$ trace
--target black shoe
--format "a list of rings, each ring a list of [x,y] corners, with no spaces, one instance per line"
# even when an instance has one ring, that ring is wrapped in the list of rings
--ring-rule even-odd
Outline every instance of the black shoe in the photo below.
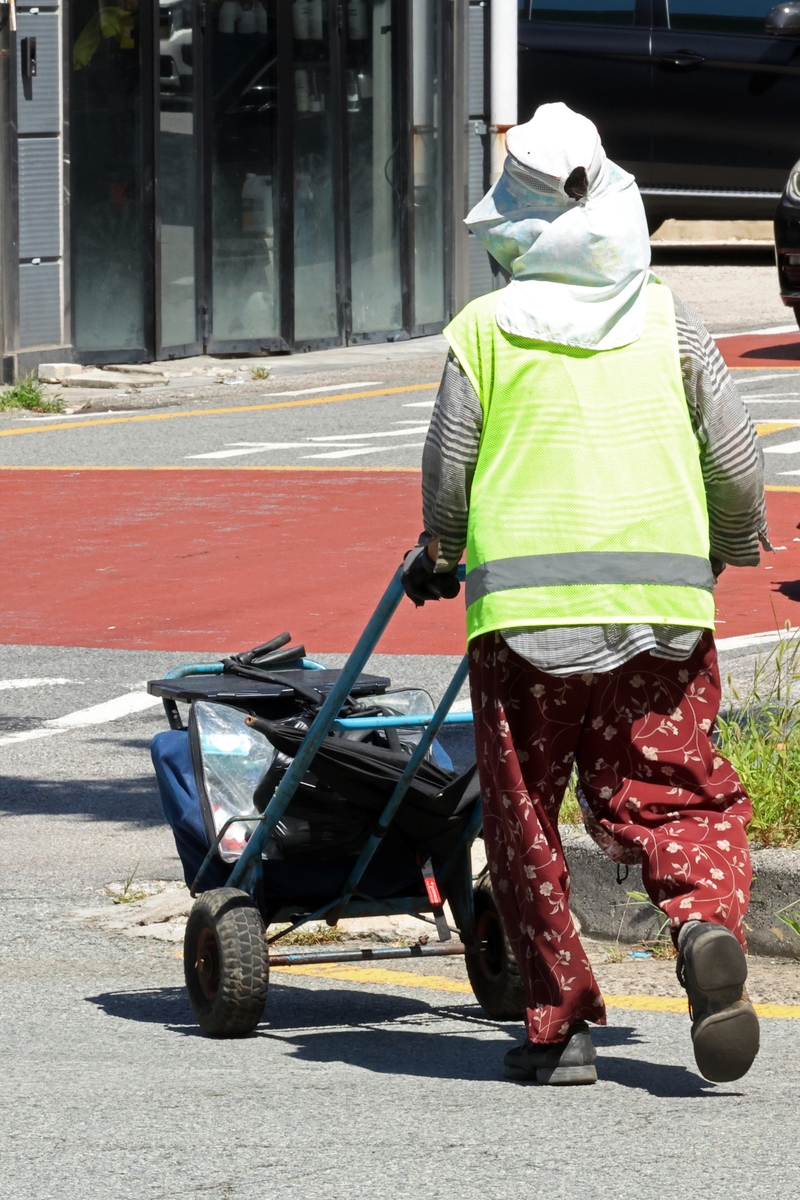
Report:
[[[551,1085],[569,1085],[592,1084],[597,1081],[597,1073],[594,1065],[597,1055],[586,1022],[578,1021],[571,1026],[568,1035],[563,1041],[552,1044],[536,1044],[529,1041],[508,1051],[504,1058],[505,1074],[507,1078]]]
[[[677,970],[678,979],[687,992],[692,1020],[692,1037],[697,1067],[706,1079],[717,1082],[729,1082],[740,1078],[748,1071],[759,1049],[759,1026],[757,1016],[744,988],[747,972],[746,958],[740,944],[733,933],[725,927],[710,923],[699,923],[690,928],[680,943]]]

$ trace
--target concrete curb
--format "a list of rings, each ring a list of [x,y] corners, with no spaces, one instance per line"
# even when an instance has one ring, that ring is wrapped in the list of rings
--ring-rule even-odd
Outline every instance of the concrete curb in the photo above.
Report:
[[[659,923],[649,906],[630,901],[628,892],[644,892],[641,869],[631,865],[627,879],[619,886],[616,867],[578,826],[561,826],[561,832],[572,880],[570,905],[586,934],[631,943],[656,936]],[[751,954],[800,959],[800,938],[776,917],[776,911],[796,901],[800,911],[800,851],[791,849],[752,850],[753,880],[751,903],[746,922],[749,949]]]

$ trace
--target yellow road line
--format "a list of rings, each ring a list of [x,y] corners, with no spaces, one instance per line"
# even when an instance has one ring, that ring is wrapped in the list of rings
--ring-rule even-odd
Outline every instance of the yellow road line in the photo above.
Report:
[[[683,1014],[687,1012],[687,998],[670,998],[647,995],[620,995],[604,995],[605,1005],[610,1008],[662,1012],[669,1012]],[[764,1018],[789,1018],[800,1019],[800,1005],[753,1004],[758,1016]]]
[[[352,473],[357,472],[377,473],[394,472],[402,472],[421,473],[421,468],[405,466],[366,466],[352,465],[348,466],[298,465],[222,465],[218,466],[182,465],[143,466],[128,465],[116,466],[76,465],[34,465],[0,464],[0,471],[52,471],[71,472],[128,471],[202,471],[210,472],[231,471],[325,472],[336,471]]]
[[[340,980],[349,982],[383,984],[465,994],[472,994],[472,987],[467,983],[442,976],[417,974],[412,972],[373,967],[315,964],[273,968],[282,973]]]
[[[765,485],[765,491],[782,492],[800,492],[800,486],[792,485]]]
[[[472,989],[469,983],[443,976],[418,974],[413,972],[376,967],[342,964],[309,964],[289,967],[275,967],[273,971],[289,975],[299,975],[365,984],[376,984],[472,995]],[[608,1008],[685,1014],[687,1010],[686,998],[670,998],[647,995],[614,994],[603,996]],[[761,1018],[800,1019],[800,1005],[756,1004],[754,1009]]]
[[[438,382],[408,385],[384,389],[357,392],[299,400],[198,410],[189,410],[181,412],[139,414],[131,416],[107,417],[4,430],[0,430],[0,437],[15,436],[102,425],[181,419],[191,417],[260,411],[331,403],[432,389],[439,387]]]
[[[773,433],[796,427],[800,424],[798,421],[774,421],[770,422],[762,422],[755,424],[755,430],[759,436],[767,436]]]

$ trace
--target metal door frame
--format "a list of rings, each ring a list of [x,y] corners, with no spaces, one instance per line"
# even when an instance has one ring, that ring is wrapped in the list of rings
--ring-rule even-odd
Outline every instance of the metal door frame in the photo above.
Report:
[[[282,298],[281,311],[293,336],[285,339],[293,351],[300,353],[346,346],[351,318],[350,250],[348,211],[349,207],[349,191],[347,171],[346,110],[346,91],[344,81],[346,42],[345,0],[325,0],[328,16],[332,122],[331,131],[332,142],[331,165],[334,206],[334,260],[337,334],[326,337],[295,340],[294,203],[294,157],[293,153],[294,81],[292,9],[291,0],[278,0],[279,12],[283,14],[287,54],[285,102],[279,92],[279,125],[283,125],[286,139],[292,150],[291,169],[287,177],[290,185],[282,189],[282,198],[291,212],[291,270],[287,266],[288,260],[281,260],[281,281],[286,293],[287,304],[285,312]]]
[[[213,44],[208,0],[197,0],[201,14],[202,38],[202,86],[198,94],[201,168],[198,172],[199,185],[198,210],[202,244],[197,252],[202,264],[203,277],[200,310],[200,354],[256,356],[289,352],[293,341],[293,286],[294,266],[293,241],[293,208],[290,195],[283,183],[293,178],[293,155],[291,123],[285,120],[287,102],[293,104],[294,84],[292,61],[293,50],[291,0],[277,0],[277,151],[278,185],[275,221],[278,248],[279,334],[255,338],[223,339],[213,337],[213,209],[212,164],[213,125],[212,66]]]
[[[152,334],[156,361],[167,361],[204,354],[206,338],[206,325],[208,313],[205,264],[207,216],[205,198],[206,173],[205,162],[209,156],[206,138],[206,42],[207,0],[193,0],[192,11],[193,132],[195,211],[194,238],[195,322],[196,337],[192,342],[164,347],[162,343],[161,318],[162,296],[160,187],[161,183],[160,116],[160,0],[152,0],[153,8],[151,27],[152,41],[151,53],[153,77],[152,104],[152,171],[153,175],[152,254],[153,283]]]
[[[460,155],[456,153],[457,139],[455,135],[454,118],[463,106],[455,103],[456,64],[459,59],[455,38],[465,31],[466,24],[456,11],[457,0],[439,0],[439,12],[442,23],[441,36],[443,40],[440,125],[444,181],[443,191],[440,202],[443,225],[445,314],[442,320],[419,324],[416,319],[414,196],[413,159],[413,118],[414,106],[413,83],[413,8],[411,0],[404,0],[408,7],[408,21],[406,55],[408,78],[405,90],[408,170],[405,185],[408,233],[403,252],[403,268],[407,276],[409,299],[408,318],[404,325],[412,339],[441,333],[454,313],[454,293],[456,278],[455,248],[456,222],[454,211],[456,192],[456,172],[465,168],[463,149]],[[467,85],[466,72],[462,76],[462,92]]]

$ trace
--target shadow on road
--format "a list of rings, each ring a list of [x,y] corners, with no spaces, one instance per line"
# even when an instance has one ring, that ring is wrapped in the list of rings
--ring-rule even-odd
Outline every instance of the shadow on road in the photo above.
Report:
[[[773,589],[793,601],[800,601],[800,581],[782,581]]]
[[[485,1018],[477,1004],[442,1006],[421,999],[361,990],[296,987],[282,983],[270,991],[264,1022],[254,1034],[239,1041],[243,1053],[249,1055],[267,1052],[265,1043],[278,1042],[288,1053],[289,1058],[306,1063],[339,1063],[382,1074],[473,1081],[497,1081],[502,1079],[502,1054],[521,1037],[521,1024],[496,1023]],[[616,1046],[637,1046],[643,1039],[634,1025],[592,1029],[599,1053],[598,1070],[601,1082],[612,1083],[660,1098],[722,1096],[736,1096],[741,1093],[716,1091],[716,1087],[685,1067],[605,1053]],[[205,1038],[197,1025],[183,987],[166,987],[144,991],[103,993],[86,999],[111,1017],[154,1025],[183,1036]]]
[[[30,779],[6,776],[0,777],[0,814],[19,816],[27,815],[80,816],[96,821],[115,822],[144,826],[163,825],[165,821],[154,774],[131,777],[92,779]]]
[[[704,1079],[685,1067],[628,1058],[600,1055],[597,1064],[600,1080],[614,1083],[661,1098],[686,1097],[735,1097],[743,1095],[737,1092],[718,1092],[717,1085]]]

